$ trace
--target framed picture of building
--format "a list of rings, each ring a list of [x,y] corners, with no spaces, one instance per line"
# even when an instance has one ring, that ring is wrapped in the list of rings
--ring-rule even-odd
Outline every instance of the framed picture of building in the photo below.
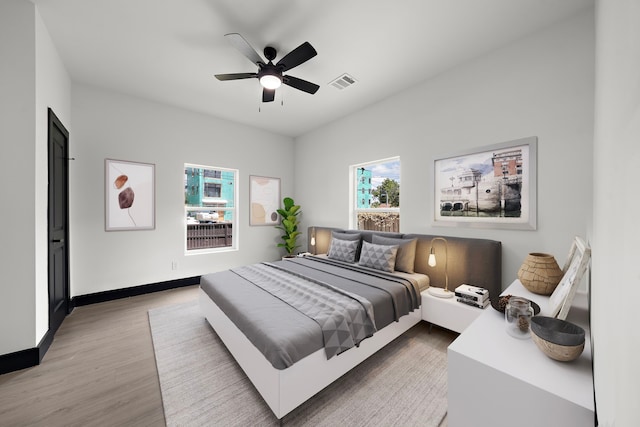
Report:
[[[109,159],[105,159],[105,231],[145,230],[155,229],[155,164]]]
[[[537,137],[529,137],[435,158],[433,164],[434,170],[434,226],[455,226],[531,230],[536,230],[536,179]]]
[[[260,176],[250,176],[250,226],[260,226],[269,225],[274,226],[279,224],[279,218],[277,210],[280,206],[280,179]]]

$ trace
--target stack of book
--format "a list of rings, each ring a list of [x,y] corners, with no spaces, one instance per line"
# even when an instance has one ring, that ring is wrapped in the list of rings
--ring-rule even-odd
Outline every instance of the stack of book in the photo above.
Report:
[[[489,290],[479,287],[473,286],[466,284],[462,284],[455,289],[455,294],[457,298],[457,301],[475,307],[483,309],[487,307],[490,303],[489,294]]]

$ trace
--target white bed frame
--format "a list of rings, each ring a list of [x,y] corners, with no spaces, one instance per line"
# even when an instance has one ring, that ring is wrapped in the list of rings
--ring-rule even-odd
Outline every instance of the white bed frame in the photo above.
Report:
[[[371,337],[362,341],[359,347],[354,347],[339,355],[327,360],[325,350],[321,349],[283,370],[276,369],[211,299],[201,288],[199,294],[199,302],[201,309],[208,321],[234,357],[277,418],[281,419],[287,414],[310,398],[416,324],[421,321],[421,310],[417,309],[377,332]]]

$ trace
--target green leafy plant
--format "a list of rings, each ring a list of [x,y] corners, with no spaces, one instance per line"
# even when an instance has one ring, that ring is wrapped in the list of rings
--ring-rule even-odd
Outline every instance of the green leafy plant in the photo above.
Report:
[[[281,237],[284,243],[278,243],[277,247],[284,247],[288,255],[293,255],[295,249],[300,246],[297,243],[297,239],[301,232],[297,230],[300,222],[298,216],[301,213],[300,206],[295,204],[294,199],[287,197],[283,199],[284,208],[277,209],[277,211],[281,218],[281,224],[275,227],[285,232]]]

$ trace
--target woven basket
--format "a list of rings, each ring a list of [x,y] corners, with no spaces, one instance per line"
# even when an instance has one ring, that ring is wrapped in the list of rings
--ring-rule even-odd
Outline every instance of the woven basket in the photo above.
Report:
[[[534,293],[544,295],[551,295],[557,286],[563,275],[563,273],[552,255],[543,253],[530,253],[525,259],[517,274],[518,278],[525,288]]]

